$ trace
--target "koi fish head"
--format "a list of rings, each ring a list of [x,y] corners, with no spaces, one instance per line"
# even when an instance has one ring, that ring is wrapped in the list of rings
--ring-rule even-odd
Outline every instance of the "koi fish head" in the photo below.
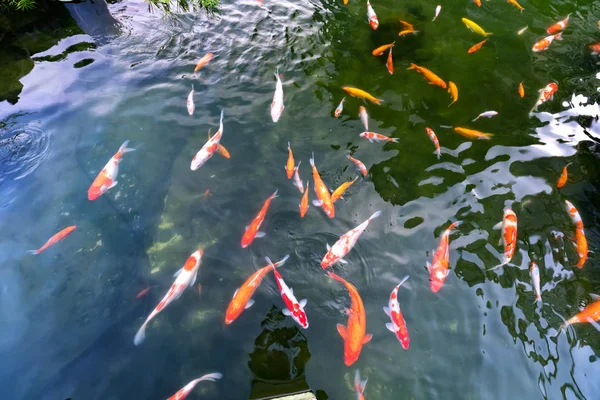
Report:
[[[325,269],[329,267],[337,261],[338,257],[335,255],[330,251],[325,255],[325,256],[321,262],[321,266],[324,270]]]
[[[307,329],[309,325],[306,314],[302,308],[298,307],[297,311],[293,314],[293,318],[302,328]]]
[[[104,185],[100,186],[91,186],[88,190],[88,198],[91,202],[97,199],[103,194],[107,191],[106,187],[107,186]]]
[[[373,30],[377,30],[379,23],[378,19],[376,15],[374,15],[369,19],[369,23],[371,27]]]

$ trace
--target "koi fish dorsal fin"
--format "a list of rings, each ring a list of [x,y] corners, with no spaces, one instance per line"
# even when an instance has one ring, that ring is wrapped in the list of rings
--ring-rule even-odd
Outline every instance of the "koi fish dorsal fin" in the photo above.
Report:
[[[337,324],[337,328],[338,332],[343,339],[346,340],[347,336],[347,329],[344,325],[340,324]]]

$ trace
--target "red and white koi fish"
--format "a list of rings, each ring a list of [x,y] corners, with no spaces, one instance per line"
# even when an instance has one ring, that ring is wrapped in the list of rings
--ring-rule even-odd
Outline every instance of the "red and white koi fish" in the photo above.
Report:
[[[592,55],[596,55],[600,54],[600,42],[598,43],[594,43],[590,45],[589,46],[589,47],[592,51]]]
[[[363,124],[365,128],[365,130],[368,130],[368,115],[365,107],[364,106],[360,106],[359,110],[359,114],[361,121]]]
[[[264,232],[258,231],[266,215],[268,209],[272,200],[279,196],[277,195],[278,189],[264,202],[263,206],[250,225],[246,227],[246,230],[241,240],[241,247],[245,248],[250,245],[255,238],[260,238],[265,236]]]
[[[587,240],[585,235],[583,223],[580,215],[576,208],[569,201],[565,200],[566,209],[570,217],[576,228],[574,242],[576,250],[578,257],[578,261],[576,265],[579,268],[583,268],[588,256],[588,247]]]
[[[561,328],[565,327],[572,324],[588,322],[589,323],[594,323],[600,319],[600,300],[597,295],[592,295],[595,301],[587,306],[573,317],[568,320]]]
[[[288,142],[288,159],[285,168],[287,175],[288,179],[291,179],[293,175],[295,167],[295,163],[292,150],[291,147],[289,140]]]
[[[241,315],[244,310],[250,308],[254,303],[252,297],[266,275],[272,270],[271,265],[264,266],[266,267],[261,268],[255,272],[235,291],[231,301],[226,311],[225,320],[225,324],[229,325],[230,324]],[[289,257],[287,254],[283,259],[273,265],[277,268],[283,265]]]
[[[36,250],[29,250],[28,252],[31,254],[37,255],[44,251],[48,248],[52,246],[61,241],[71,234],[76,228],[76,226],[70,226],[63,229],[54,235],[49,239],[47,241],[43,246]]]
[[[556,93],[558,89],[558,85],[555,83],[550,83],[544,88],[539,90],[540,95],[536,103],[531,111],[532,112],[536,110],[540,105],[549,100],[552,100],[553,98],[554,93]]]
[[[495,111],[487,111],[480,114],[474,119],[471,121],[473,122],[477,120],[482,117],[491,118],[499,114]]]
[[[365,388],[368,381],[367,379],[363,380],[361,380],[360,376],[360,372],[358,368],[355,373],[354,386],[354,390],[357,394],[357,400],[365,400],[364,393]]]
[[[324,270],[337,262],[348,263],[343,259],[354,246],[361,235],[367,227],[370,222],[381,214],[381,211],[377,211],[365,221],[356,227],[346,233],[331,247],[327,243],[327,249],[328,251],[321,262],[321,266]]]
[[[504,245],[504,253],[502,263],[490,269],[496,269],[509,263],[513,256],[516,248],[517,232],[517,218],[512,209],[508,208],[504,210],[503,220],[494,226],[493,229],[501,229],[501,237],[499,243]]]
[[[437,158],[440,159],[441,155],[441,151],[439,142],[437,137],[435,133],[431,128],[427,127],[426,126],[426,131],[428,136],[433,143],[436,149]]]
[[[568,15],[565,19],[558,22],[547,28],[547,33],[550,34],[555,34],[565,29],[566,29],[569,20],[570,14],[568,14]]]
[[[129,140],[126,140],[97,176],[91,185],[88,190],[88,198],[91,202],[97,199],[107,191],[118,184],[117,177],[118,177],[119,165],[122,159],[123,155],[129,152],[135,151],[135,149],[127,147]]]
[[[192,83],[192,89],[188,96],[187,101],[187,109],[190,116],[193,115],[195,108],[194,99],[193,101],[194,90],[194,86]]]
[[[394,333],[404,349],[408,350],[410,341],[408,332],[405,321],[398,302],[398,292],[400,287],[409,277],[407,274],[393,290],[390,295],[388,306],[383,307],[384,312],[391,318],[391,322],[386,324],[386,328],[390,331]]]
[[[222,137],[223,133],[223,122],[224,110],[221,110],[220,119],[220,123],[219,130],[211,137],[207,141],[192,159],[190,167],[192,171],[199,169],[202,166],[212,157],[219,147],[219,143]]]
[[[562,33],[558,33],[558,34],[548,36],[535,43],[532,48],[532,51],[537,52],[543,51],[549,48],[549,47],[555,39],[556,40],[563,40]]]
[[[360,137],[367,139],[372,143],[374,141],[386,141],[391,142],[398,143],[398,138],[393,138],[377,133],[365,131],[359,134]]]
[[[345,97],[343,97],[338,106],[334,112],[334,116],[337,118],[340,116],[343,110],[343,105],[345,101]]]
[[[389,49],[388,57],[386,62],[386,66],[389,73],[393,75],[394,71],[392,53],[392,48]],[[366,129],[368,129],[367,127]]]
[[[214,381],[218,379],[221,379],[223,375],[220,373],[211,373],[205,375],[190,382],[182,388],[167,400],[184,400],[200,381]]]
[[[435,293],[439,291],[443,285],[447,276],[449,273],[449,236],[452,230],[460,224],[460,221],[456,221],[449,226],[444,232],[441,237],[439,245],[433,254],[432,263],[427,262],[427,267],[430,273],[430,289]]]
[[[299,193],[304,193],[304,188],[302,180],[300,179],[299,172],[299,167],[301,163],[301,160],[296,167],[294,169],[294,186],[301,192]]]
[[[309,181],[307,181],[306,184],[306,188],[305,190],[299,206],[300,210],[300,215],[302,219],[306,214],[309,207],[308,200]]]
[[[304,308],[307,303],[306,298],[298,301],[295,297],[292,289],[287,286],[279,272],[277,271],[275,266],[267,256],[266,258],[267,262],[269,263],[273,271],[279,289],[281,293],[281,296],[286,306],[282,311],[283,315],[289,316],[301,326],[302,328],[307,329],[309,325]]]
[[[536,301],[540,302],[542,301],[540,285],[540,276],[539,269],[536,263],[532,261],[530,265],[530,273],[532,280],[532,285],[535,293]]]
[[[172,302],[180,297],[181,295],[188,286],[193,286],[196,280],[203,252],[201,249],[199,249],[191,255],[184,264],[183,268],[175,273],[176,279],[167,293],[147,318],[135,336],[134,341],[134,345],[140,345],[145,338],[145,330],[150,321],[167,306]]]
[[[368,175],[368,171],[364,163],[359,160],[355,158],[354,158],[348,154],[347,157],[347,158],[355,164],[359,170],[365,177]]]
[[[323,182],[315,165],[314,158],[314,154],[313,152],[310,162],[312,168],[314,184],[314,190],[318,200],[313,200],[313,204],[317,207],[321,207],[328,217],[334,218],[335,214],[335,210],[333,202],[331,200],[330,192],[326,186]]]
[[[441,11],[442,7],[441,5],[437,5],[436,9],[435,10],[435,14],[432,20],[432,22],[436,20],[439,15]]]
[[[368,21],[370,25],[373,30],[377,30],[379,23],[378,18],[373,9],[371,5],[369,0],[367,0],[367,11]]]
[[[281,116],[284,109],[283,96],[283,90],[278,68],[275,74],[276,79],[277,79],[275,92],[273,98],[271,105],[271,115],[273,122],[277,122]]]
[[[347,327],[341,324],[337,324],[337,328],[338,332],[344,341],[344,361],[346,366],[352,365],[359,357],[361,351],[364,344],[368,343],[372,338],[373,334],[366,334],[366,314],[362,300],[355,286],[332,272],[328,272],[329,277],[338,281],[344,284],[349,293],[351,301],[350,308],[345,310],[348,315],[348,320]]]

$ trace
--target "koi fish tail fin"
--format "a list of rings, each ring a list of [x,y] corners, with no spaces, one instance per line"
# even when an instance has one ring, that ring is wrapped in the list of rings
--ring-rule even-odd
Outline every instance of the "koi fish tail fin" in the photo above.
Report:
[[[561,32],[556,35],[555,36],[555,40],[563,40],[563,38],[562,33],[564,32]]]
[[[334,273],[330,271],[328,271],[328,276],[333,279],[343,283],[344,282],[343,279]]]
[[[407,70],[418,69],[418,66],[416,64],[412,63],[411,63],[409,68],[407,68]]]
[[[376,99],[378,98],[374,99],[374,101],[377,105],[381,105],[382,101],[383,102],[385,101],[381,99]]]
[[[276,79],[279,79],[279,67],[277,67],[276,70],[275,75]]]
[[[458,227],[461,223],[461,221],[456,221],[452,223],[448,228],[448,230],[452,230]]]
[[[137,149],[127,147],[129,143],[129,140],[127,140],[120,146],[119,151],[121,154],[122,155],[126,153],[135,151]]]
[[[409,275],[406,275],[406,276],[402,278],[402,279],[397,286],[398,287],[399,287],[409,279]]]
[[[295,170],[298,170],[300,166],[301,162],[302,161],[299,161],[297,167],[296,165]]]
[[[38,250],[28,250],[27,253],[31,254],[36,255],[40,254],[40,251]]]
[[[507,265],[510,260],[505,256],[504,255],[503,260],[500,264],[493,267],[487,270],[489,271],[497,269],[506,265]]]
[[[399,139],[397,138],[390,138],[391,141],[395,143],[398,143],[399,141]]]
[[[311,157],[309,161],[311,166],[313,167],[315,166],[314,159],[314,153],[313,151]]]
[[[197,383],[201,381],[214,381],[223,377],[223,374],[219,373],[210,373],[205,375],[204,375],[201,377],[194,380],[195,383]]]
[[[474,122],[479,119],[479,116],[477,117],[476,118],[471,121]]]
[[[271,196],[271,200],[275,198],[279,197],[278,194],[278,189],[276,189]]]
[[[283,259],[282,259],[273,265],[277,268],[278,268],[285,264],[285,263],[289,258],[289,254],[286,254]]]
[[[220,125],[222,125],[223,121],[224,114],[224,110],[222,108],[220,115]]]
[[[192,91],[194,91],[194,85],[192,82],[191,88],[192,86]]]
[[[370,221],[374,219],[375,218],[379,217],[381,215],[381,211],[379,210],[380,211],[376,211],[375,213],[370,216],[368,220]]]
[[[292,149],[291,148],[291,145],[289,140],[288,142],[288,150]]]
[[[134,338],[134,345],[139,346],[145,339],[145,331],[147,324],[147,320],[140,328],[136,334]]]
[[[360,371],[358,368],[355,373],[354,385],[355,391],[356,391],[361,394],[363,394],[367,383],[368,381],[367,379],[363,380],[360,379]]]
[[[274,272],[276,268],[276,267],[273,263],[268,256],[266,257],[265,258],[265,259],[272,268]]]
[[[484,35],[486,37],[493,35],[493,33],[489,32],[485,32]]]

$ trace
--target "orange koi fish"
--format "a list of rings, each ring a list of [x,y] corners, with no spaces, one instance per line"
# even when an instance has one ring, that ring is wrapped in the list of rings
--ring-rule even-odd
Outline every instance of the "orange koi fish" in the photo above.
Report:
[[[167,400],[184,400],[200,381],[214,381],[218,379],[221,379],[223,375],[220,373],[211,373],[205,375],[190,382],[181,389]]]
[[[524,10],[524,8],[516,1],[518,0],[507,0],[507,2],[514,6],[521,12],[525,11]]]
[[[547,33],[550,34],[555,34],[565,29],[566,29],[569,20],[570,14],[568,14],[568,15],[565,19],[558,22],[547,28]]]
[[[378,133],[370,132],[363,132],[358,135],[361,137],[367,139],[372,143],[375,141],[379,142],[380,141],[384,141],[398,143],[399,138],[392,138]]]
[[[392,55],[392,48],[389,49],[388,57],[386,62],[386,66],[389,73],[393,75],[394,71]]]
[[[459,127],[455,127],[454,130],[456,132],[467,138],[472,139],[479,139],[490,140],[493,135],[494,134],[488,133],[486,133],[475,130]]]
[[[588,247],[587,240],[585,235],[583,223],[580,215],[576,208],[569,201],[565,200],[566,209],[570,217],[576,228],[574,242],[577,254],[579,259],[576,265],[579,268],[583,268],[588,256]]]
[[[376,98],[367,92],[360,89],[346,86],[344,86],[343,89],[345,91],[350,95],[354,97],[362,98],[370,101],[379,105],[384,101]]]
[[[373,9],[371,5],[369,0],[367,0],[367,13],[368,21],[370,25],[373,30],[377,30],[379,23],[378,18]]]
[[[211,194],[212,194],[209,188],[208,189],[207,188],[201,197],[202,201],[206,201]]]
[[[135,151],[135,149],[127,147],[129,140],[126,140],[97,176],[88,190],[88,198],[91,202],[97,199],[104,193],[118,184],[117,177],[118,177],[119,163],[121,162],[123,155],[129,152]]]
[[[334,116],[337,118],[340,116],[343,110],[343,105],[345,101],[345,96],[340,102],[338,106],[334,112]]]
[[[355,183],[358,178],[359,177],[355,177],[354,180],[345,182],[338,187],[331,195],[331,199],[333,203],[334,202],[336,201],[340,198],[344,198],[342,196],[345,191],[354,183]]]
[[[272,270],[271,265],[264,266],[266,267],[261,268],[255,272],[235,291],[231,301],[226,311],[225,320],[225,324],[229,325],[230,324],[241,315],[244,310],[249,308],[254,304],[254,300],[252,300],[252,296],[260,285],[264,277]],[[276,268],[280,267],[286,262],[290,255],[286,255],[282,260],[274,264]]]
[[[399,36],[402,36],[410,34],[415,34],[419,32],[420,31],[415,30],[412,24],[408,23],[408,22],[400,20],[399,22],[402,24],[404,29],[403,30],[399,32]]]
[[[194,72],[195,73],[202,68],[207,65],[209,61],[211,61],[214,55],[212,54],[214,53],[208,53],[202,57],[198,62],[195,67]]]
[[[338,332],[344,341],[344,361],[346,366],[352,365],[359,357],[363,345],[369,342],[372,338],[373,334],[366,334],[366,315],[364,306],[356,287],[332,272],[328,272],[329,277],[338,281],[345,285],[349,293],[351,300],[351,304],[350,309],[346,309],[348,316],[348,320],[347,327],[341,324],[337,324],[337,328]]]
[[[314,152],[310,159],[310,163],[312,167],[313,176],[314,184],[314,190],[318,200],[313,200],[313,204],[317,207],[321,207],[328,217],[334,218],[335,214],[335,210],[329,191],[326,186],[323,182],[315,165],[314,158]]]
[[[562,33],[562,32],[557,34],[549,36],[546,37],[537,42],[533,45],[532,50],[534,52],[539,52],[548,49],[554,40],[563,40]]]
[[[300,215],[303,219],[306,214],[309,207],[308,201],[308,197],[309,181],[307,181],[306,186],[306,190],[305,190],[299,206],[300,210]]]
[[[358,368],[355,373],[354,384],[354,389],[357,394],[357,400],[365,400],[364,393],[365,388],[368,380],[367,379],[363,380],[361,380],[360,376],[360,372]]]
[[[488,39],[486,39],[474,45],[468,50],[468,54],[471,54],[480,50],[483,45],[484,44],[486,43]]]
[[[222,145],[219,143],[217,147],[217,148],[216,152],[223,157],[227,159],[230,159],[230,154],[226,148]],[[209,128],[208,133],[208,139],[210,142],[211,136],[211,128]]]
[[[525,94],[524,85],[523,87],[523,82],[520,82],[518,89],[518,93],[521,98],[524,98]]]
[[[142,290],[136,295],[136,299],[138,299],[142,297],[147,294],[152,287],[153,286],[150,286]]]
[[[592,55],[596,55],[600,54],[600,42],[598,43],[596,43],[589,45],[589,47],[592,51]]]
[[[448,92],[450,93],[452,100],[448,107],[455,103],[458,99],[458,89],[456,85],[456,84],[451,81],[449,81],[448,88]]]
[[[427,262],[427,267],[430,273],[430,289],[435,293],[439,291],[443,285],[446,278],[449,273],[449,236],[452,230],[460,224],[460,221],[456,221],[449,226],[442,234],[438,248],[434,252],[432,260],[433,265]]]
[[[395,43],[395,41],[392,43],[383,45],[373,50],[372,53],[373,56],[379,56],[383,55],[385,51],[393,47]]]
[[[224,110],[221,110],[220,119],[220,126],[218,131],[211,137],[202,147],[196,154],[193,158],[190,165],[191,170],[196,170],[205,164],[214,154],[218,149],[222,136],[224,132],[223,125]]]
[[[557,188],[561,188],[562,187],[567,183],[568,177],[568,173],[567,168],[569,164],[568,164],[566,165],[565,165],[557,183]]]
[[[390,295],[388,306],[384,306],[383,310],[390,318],[392,322],[386,323],[386,328],[393,333],[394,333],[404,349],[408,350],[410,341],[408,332],[405,321],[398,302],[398,292],[400,287],[409,277],[407,274],[393,290]]]
[[[249,246],[255,238],[260,238],[265,236],[264,232],[258,231],[266,215],[268,209],[272,200],[279,196],[277,195],[278,189],[264,202],[263,206],[250,225],[246,227],[245,232],[241,240],[241,247],[245,248]]]
[[[134,342],[136,346],[142,343],[145,338],[145,330],[150,321],[167,306],[172,302],[181,296],[181,295],[188,286],[193,286],[196,280],[203,252],[201,249],[199,249],[191,255],[184,264],[183,268],[175,273],[176,279],[168,292],[151,313],[135,335]]]
[[[513,256],[516,248],[517,232],[517,218],[512,209],[508,208],[504,211],[503,220],[494,226],[493,229],[501,229],[501,237],[499,243],[504,245],[504,253],[502,263],[490,269],[493,269],[501,267],[509,263]]]
[[[285,167],[288,179],[291,179],[294,173],[295,165],[293,154],[290,143],[288,140],[288,158],[287,163]]]
[[[544,88],[539,90],[540,94],[536,103],[531,111],[532,112],[536,110],[540,105],[549,100],[552,100],[553,98],[554,93],[556,93],[558,89],[558,85],[555,83],[550,83]]]
[[[447,84],[438,76],[427,68],[419,66],[411,62],[411,66],[406,70],[411,70],[413,69],[424,76],[425,79],[428,80],[430,84],[436,85],[441,87],[445,89],[447,88]]]
[[[71,234],[76,228],[76,226],[70,226],[63,229],[54,235],[49,239],[47,241],[43,246],[36,250],[27,251],[31,254],[37,255],[44,251],[48,248],[52,246],[61,241]]]
[[[368,175],[368,171],[364,163],[359,160],[355,158],[354,158],[348,154],[347,157],[348,159],[354,163],[363,175],[364,176],[366,177]]]
[[[474,0],[474,3],[479,7],[481,7],[481,0]]]
[[[426,131],[428,136],[433,143],[436,149],[437,158],[440,159],[441,155],[441,151],[440,147],[439,142],[435,133],[431,128],[427,127],[426,126]]]
[[[581,311],[567,321],[561,328],[565,327],[572,324],[588,322],[589,323],[598,321],[600,318],[600,299],[597,298],[597,296],[593,296],[596,298],[594,302],[588,305]]]

